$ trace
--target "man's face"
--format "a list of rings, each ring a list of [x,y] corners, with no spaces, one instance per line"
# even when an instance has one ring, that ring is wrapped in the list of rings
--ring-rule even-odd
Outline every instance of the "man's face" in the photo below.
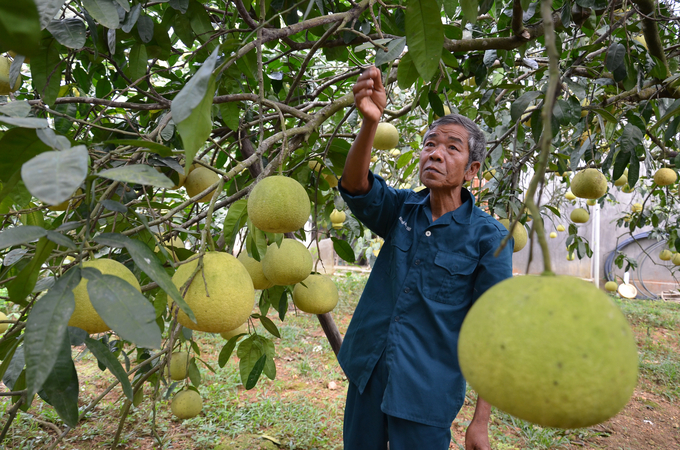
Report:
[[[456,124],[443,124],[437,126],[427,134],[420,156],[420,178],[422,183],[432,190],[451,190],[474,178],[480,166],[480,162],[473,162],[467,170],[466,169],[469,160],[468,133],[463,126]]]

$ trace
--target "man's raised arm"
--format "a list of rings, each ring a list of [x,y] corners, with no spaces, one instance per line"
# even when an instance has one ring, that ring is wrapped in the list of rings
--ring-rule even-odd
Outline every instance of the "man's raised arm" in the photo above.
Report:
[[[371,66],[362,72],[353,88],[356,106],[363,117],[361,129],[348,154],[343,173],[341,183],[343,188],[352,195],[360,195],[368,193],[371,188],[368,178],[372,147],[377,128],[386,104],[386,94],[381,79],[381,73],[375,66]]]

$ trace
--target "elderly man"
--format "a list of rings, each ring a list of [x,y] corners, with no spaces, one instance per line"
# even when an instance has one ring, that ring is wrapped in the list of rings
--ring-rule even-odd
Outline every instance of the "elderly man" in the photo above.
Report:
[[[451,438],[450,427],[465,400],[466,384],[458,365],[457,350],[459,330],[467,312],[484,291],[512,274],[512,242],[495,258],[494,253],[508,232],[500,223],[474,205],[474,198],[462,185],[475,176],[485,155],[485,137],[476,124],[461,115],[448,115],[434,122],[425,135],[420,160],[420,180],[428,188],[419,192],[393,189],[369,171],[373,140],[386,103],[386,97],[379,70],[372,66],[361,74],[354,88],[355,104],[364,117],[362,127],[348,155],[339,189],[354,215],[385,241],[349,327],[338,356],[341,366],[350,380],[345,411],[344,432],[344,450],[385,450],[389,441],[389,450],[448,450]],[[466,449],[489,449],[488,428],[490,405],[478,397],[473,420],[466,431]]]

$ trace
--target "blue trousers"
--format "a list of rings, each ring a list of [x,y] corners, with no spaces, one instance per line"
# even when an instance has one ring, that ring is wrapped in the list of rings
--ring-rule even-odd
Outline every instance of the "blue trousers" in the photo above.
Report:
[[[388,415],[382,412],[381,405],[389,373],[383,353],[372,374],[362,395],[356,386],[350,382],[346,402],[343,431],[344,450],[386,450],[389,441],[389,450],[448,450],[451,438],[450,428],[435,427],[411,421]]]

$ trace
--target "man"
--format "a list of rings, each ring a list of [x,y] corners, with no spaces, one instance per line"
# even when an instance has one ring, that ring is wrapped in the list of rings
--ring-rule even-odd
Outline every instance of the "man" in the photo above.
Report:
[[[354,88],[355,104],[363,116],[362,126],[348,156],[339,188],[352,213],[385,241],[349,327],[338,356],[339,362],[350,380],[345,411],[344,434],[345,450],[385,450],[388,442],[390,450],[442,450],[449,449],[451,424],[464,402],[466,385],[458,364],[457,353],[458,335],[464,316],[476,299],[488,288],[512,274],[512,242],[495,258],[494,253],[507,232],[500,223],[474,205],[474,199],[462,185],[475,176],[485,155],[485,139],[481,130],[468,118],[451,114],[434,122],[424,137],[420,161],[420,179],[428,189],[417,192],[392,189],[369,171],[372,145],[376,130],[386,104],[386,97],[379,70],[371,66],[361,74]],[[478,398],[474,417],[466,432],[466,450],[490,450],[488,436],[489,404]]]

